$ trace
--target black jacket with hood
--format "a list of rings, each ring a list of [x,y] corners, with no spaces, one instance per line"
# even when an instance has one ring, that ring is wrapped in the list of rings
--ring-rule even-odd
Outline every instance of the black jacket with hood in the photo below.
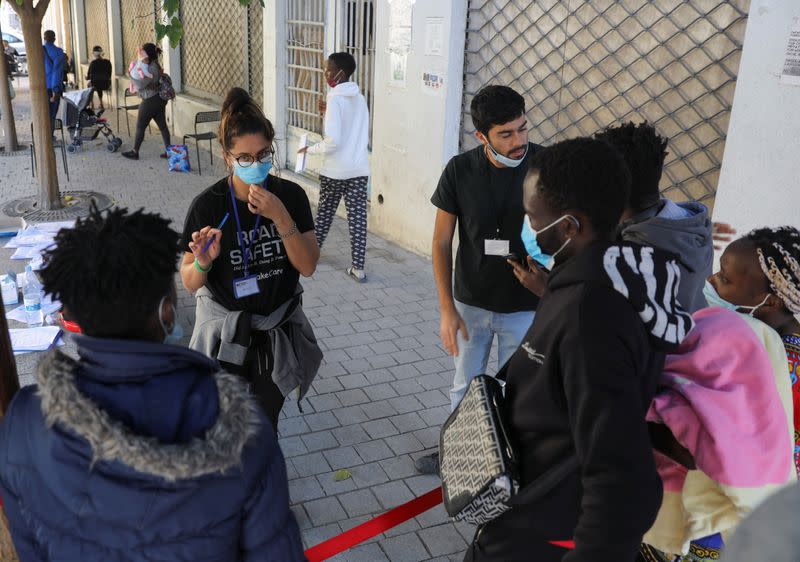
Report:
[[[542,493],[518,495],[519,504],[483,528],[473,552],[473,560],[559,560],[532,554],[546,541],[575,539],[577,548],[562,558],[566,562],[634,562],[642,537],[654,521],[662,499],[662,485],[656,469],[645,417],[663,367],[665,353],[674,349],[692,327],[692,318],[677,304],[677,264],[670,256],[648,247],[629,244],[594,243],[577,256],[554,268],[534,322],[507,367],[506,414],[517,447],[521,485],[542,482],[542,475],[572,458],[578,460]]]

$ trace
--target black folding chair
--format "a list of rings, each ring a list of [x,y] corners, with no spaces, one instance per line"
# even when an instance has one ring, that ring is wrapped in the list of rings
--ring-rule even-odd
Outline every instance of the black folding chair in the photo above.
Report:
[[[53,145],[54,149],[60,149],[62,154],[62,161],[64,170],[68,181],[70,180],[66,152],[66,145],[64,135],[63,123],[61,119],[56,118],[53,123],[53,128],[51,132],[53,135]],[[36,164],[34,134],[33,123],[31,123],[31,141],[29,145],[31,164],[32,177],[36,177]],[[59,141],[55,134],[56,131],[60,131],[61,138]]]
[[[117,114],[117,123],[119,128],[119,112],[124,111],[126,119],[126,127],[129,138],[131,134],[130,131],[129,116],[128,111],[139,110],[140,103],[130,104],[126,101],[129,97],[138,97],[137,93],[131,93],[129,89],[125,87],[123,102],[117,106],[116,110]],[[148,124],[148,131],[151,132],[150,124]]]
[[[202,132],[198,133],[198,124],[219,122],[221,119],[220,111],[206,111],[204,112],[199,112],[195,115],[194,134],[187,134],[183,136],[183,144],[186,144],[186,139],[189,138],[195,139],[196,143],[197,164],[199,175],[202,175],[200,162],[199,141],[209,141],[210,161],[213,167],[213,140],[217,138],[217,133],[210,131]]]

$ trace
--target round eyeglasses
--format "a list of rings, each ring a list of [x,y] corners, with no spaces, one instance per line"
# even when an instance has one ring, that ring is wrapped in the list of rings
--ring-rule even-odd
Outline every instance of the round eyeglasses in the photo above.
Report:
[[[245,168],[250,166],[257,162],[261,164],[273,162],[275,152],[271,149],[263,150],[256,158],[249,154],[243,154],[236,156],[229,152],[229,153],[240,166]]]

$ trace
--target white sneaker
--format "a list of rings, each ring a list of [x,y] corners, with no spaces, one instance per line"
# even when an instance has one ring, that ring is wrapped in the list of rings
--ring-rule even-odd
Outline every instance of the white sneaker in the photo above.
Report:
[[[350,276],[354,278],[354,280],[360,283],[366,282],[366,275],[364,271],[365,270],[357,269],[350,267],[346,269],[346,273]]]

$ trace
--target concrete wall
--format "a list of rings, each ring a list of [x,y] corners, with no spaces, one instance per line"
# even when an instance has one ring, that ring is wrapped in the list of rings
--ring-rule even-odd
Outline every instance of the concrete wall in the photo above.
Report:
[[[417,0],[413,8],[412,44],[408,58],[406,87],[390,86],[390,56],[388,52],[390,14],[388,1],[380,0],[377,4],[377,32],[371,202],[369,222],[370,230],[426,255],[430,253],[435,211],[430,200],[445,164],[458,150],[462,89],[462,79],[466,22],[466,2],[462,0]],[[425,31],[427,18],[442,18],[444,25],[444,47],[441,56],[425,56]],[[430,71],[446,74],[445,89],[433,95],[425,91],[422,84],[423,73]]]
[[[793,15],[800,18],[800,4],[795,0],[752,0],[748,23],[714,212],[715,220],[730,222],[742,233],[759,226],[800,225],[800,116],[800,87],[779,83]]]

